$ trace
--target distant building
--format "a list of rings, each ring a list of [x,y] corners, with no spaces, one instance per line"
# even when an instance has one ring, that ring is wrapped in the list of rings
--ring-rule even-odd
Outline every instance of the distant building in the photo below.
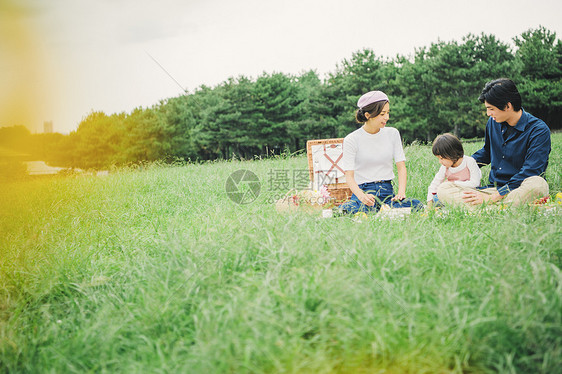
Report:
[[[44,125],[43,132],[46,133],[53,133],[53,122],[51,121],[44,121]]]

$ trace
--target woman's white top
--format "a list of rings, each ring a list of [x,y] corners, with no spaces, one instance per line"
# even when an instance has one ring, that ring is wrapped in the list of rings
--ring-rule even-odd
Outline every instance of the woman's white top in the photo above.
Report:
[[[390,180],[394,178],[393,165],[398,162],[405,161],[405,156],[399,132],[397,129],[390,127],[385,127],[375,134],[370,134],[361,127],[348,135],[344,138],[343,147],[343,169],[346,171],[354,170],[354,178],[357,184],[383,180]]]

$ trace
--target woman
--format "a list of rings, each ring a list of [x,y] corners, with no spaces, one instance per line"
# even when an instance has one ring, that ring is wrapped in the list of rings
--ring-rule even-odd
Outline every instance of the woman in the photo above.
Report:
[[[413,199],[405,199],[407,176],[404,153],[399,132],[394,128],[386,127],[389,116],[389,101],[387,95],[380,91],[371,91],[360,97],[356,114],[357,123],[363,123],[362,127],[346,136],[343,143],[343,166],[347,183],[353,194],[350,200],[340,206],[340,210],[347,213],[378,211],[383,203],[395,207],[422,207],[421,201]],[[398,176],[398,193],[394,195],[392,181],[395,176],[393,170],[393,160],[396,164]]]

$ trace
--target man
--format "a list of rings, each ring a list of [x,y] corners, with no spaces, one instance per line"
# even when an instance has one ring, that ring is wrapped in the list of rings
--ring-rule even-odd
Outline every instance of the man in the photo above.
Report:
[[[443,183],[437,191],[438,198],[442,203],[477,205],[484,203],[495,203],[500,201],[514,205],[528,204],[538,198],[548,195],[549,191],[548,185],[543,176],[548,164],[548,159],[551,148],[550,130],[543,121],[524,111],[521,107],[521,97],[513,81],[503,78],[487,82],[479,98],[485,105],[489,119],[486,126],[484,147],[472,155],[480,166],[491,164],[489,179],[490,184],[483,189],[477,190],[460,187],[452,182]]]

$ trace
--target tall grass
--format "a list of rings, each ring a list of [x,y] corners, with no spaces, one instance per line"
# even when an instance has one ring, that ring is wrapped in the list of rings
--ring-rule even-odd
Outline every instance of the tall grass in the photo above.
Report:
[[[269,190],[273,170],[307,170],[305,156],[261,160],[220,162],[205,164],[123,170],[105,177],[71,177],[3,184],[0,193],[0,368],[6,372],[140,372],[357,373],[378,372],[401,373],[559,372],[562,365],[562,295],[560,211],[547,215],[530,207],[473,214],[454,209],[446,216],[414,214],[403,220],[377,220],[372,217],[360,223],[348,218],[322,219],[316,214],[277,214],[270,201],[285,191]],[[407,195],[422,200],[438,166],[427,145],[413,145],[406,149],[409,180]],[[242,205],[233,203],[224,191],[227,176],[239,169],[251,170],[262,180],[262,191],[257,201]],[[562,189],[562,136],[556,133],[547,176],[553,193]],[[482,144],[465,144],[469,155]]]

